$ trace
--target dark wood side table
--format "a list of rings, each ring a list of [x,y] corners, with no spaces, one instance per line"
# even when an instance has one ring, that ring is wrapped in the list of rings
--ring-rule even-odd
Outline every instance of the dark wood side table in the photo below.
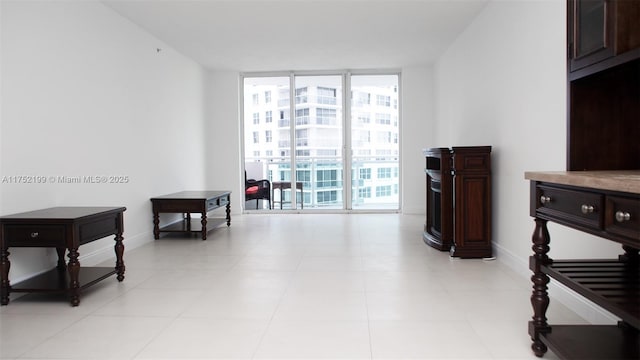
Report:
[[[98,282],[116,273],[118,281],[123,281],[125,269],[123,258],[124,249],[123,240],[123,213],[126,207],[56,207],[0,217],[0,267],[1,273],[0,296],[0,305],[9,304],[9,293],[14,292],[69,292],[71,305],[76,306],[80,304],[79,295],[81,290]],[[58,255],[57,267],[45,273],[11,286],[9,276],[10,262],[8,249],[12,247],[56,247]],[[115,245],[116,263],[115,268],[105,267],[81,267],[78,260],[79,254],[78,250],[79,246],[108,236],[115,235]],[[64,256],[67,249],[69,261],[65,265]]]
[[[229,227],[231,222],[230,211],[230,191],[184,191],[153,198],[151,198],[152,205],[154,229],[153,231],[155,239],[159,239],[160,232],[201,233],[202,240],[206,240],[207,236],[207,225],[210,225],[209,230],[225,222]],[[170,224],[161,228],[159,218],[159,213],[181,213],[185,216],[182,221]],[[213,218],[207,219],[207,213],[223,206],[226,206],[226,218],[222,219]],[[201,220],[192,222],[191,213],[201,213]]]
[[[291,189],[291,182],[272,182],[272,191],[271,198],[273,203],[280,202],[280,209],[282,209],[283,203],[283,190]],[[298,190],[300,190],[301,196],[300,205],[303,210],[304,195],[303,190],[303,182],[296,182],[296,192],[290,195],[295,198]],[[278,188],[280,191],[280,201],[275,201],[274,192]]]

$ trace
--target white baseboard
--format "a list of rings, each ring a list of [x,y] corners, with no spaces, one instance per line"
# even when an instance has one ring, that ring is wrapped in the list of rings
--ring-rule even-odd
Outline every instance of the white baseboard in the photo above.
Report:
[[[595,304],[587,300],[572,290],[553,280],[548,285],[551,301],[558,301],[592,324],[615,324],[619,319],[614,315]],[[497,244],[493,244],[494,253],[497,257],[497,259],[520,275],[529,282],[532,274],[529,268],[528,259],[523,259],[516,256],[511,252]]]

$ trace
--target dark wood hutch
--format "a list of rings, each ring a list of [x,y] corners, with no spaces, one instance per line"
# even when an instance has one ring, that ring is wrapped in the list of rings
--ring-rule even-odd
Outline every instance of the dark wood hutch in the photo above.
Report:
[[[640,0],[567,0],[567,172],[527,172],[524,177],[530,181],[530,215],[536,220],[532,238],[534,255],[530,257],[533,288],[531,299],[534,314],[529,324],[533,352],[540,358],[549,348],[562,359],[640,359],[640,157]],[[550,302],[547,286],[552,278],[620,319],[617,325],[549,325],[545,314]],[[625,253],[614,259],[557,260],[549,257],[551,239],[546,223],[550,221],[621,244]]]

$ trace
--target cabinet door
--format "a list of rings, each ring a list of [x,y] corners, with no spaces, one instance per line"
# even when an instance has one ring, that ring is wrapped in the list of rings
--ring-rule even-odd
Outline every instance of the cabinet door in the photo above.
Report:
[[[614,55],[613,42],[613,28],[615,19],[613,15],[611,0],[570,0],[568,3],[568,29],[570,53],[569,55],[570,71],[573,71],[595,63],[610,57]]]
[[[454,212],[455,216],[454,225],[454,244],[450,252],[451,256],[467,258],[472,257],[492,257],[491,232],[491,181],[489,175],[460,175],[456,174],[454,181],[454,198],[455,207]]]
[[[591,65],[602,62],[600,67],[604,69],[615,65],[617,60],[623,63],[637,57],[637,53],[631,55],[627,58],[618,58],[618,56],[631,51],[637,51],[640,46],[640,27],[637,22],[640,17],[640,1],[634,0],[568,0],[567,17],[567,28],[569,51],[569,71],[573,72]]]

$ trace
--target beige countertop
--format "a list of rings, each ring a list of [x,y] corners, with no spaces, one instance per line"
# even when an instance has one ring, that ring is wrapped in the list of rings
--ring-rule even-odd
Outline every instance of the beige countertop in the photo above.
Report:
[[[620,171],[553,171],[539,172],[535,171],[529,172],[525,172],[525,179],[539,181],[591,188],[604,190],[608,190],[640,194],[640,170],[622,170]]]

